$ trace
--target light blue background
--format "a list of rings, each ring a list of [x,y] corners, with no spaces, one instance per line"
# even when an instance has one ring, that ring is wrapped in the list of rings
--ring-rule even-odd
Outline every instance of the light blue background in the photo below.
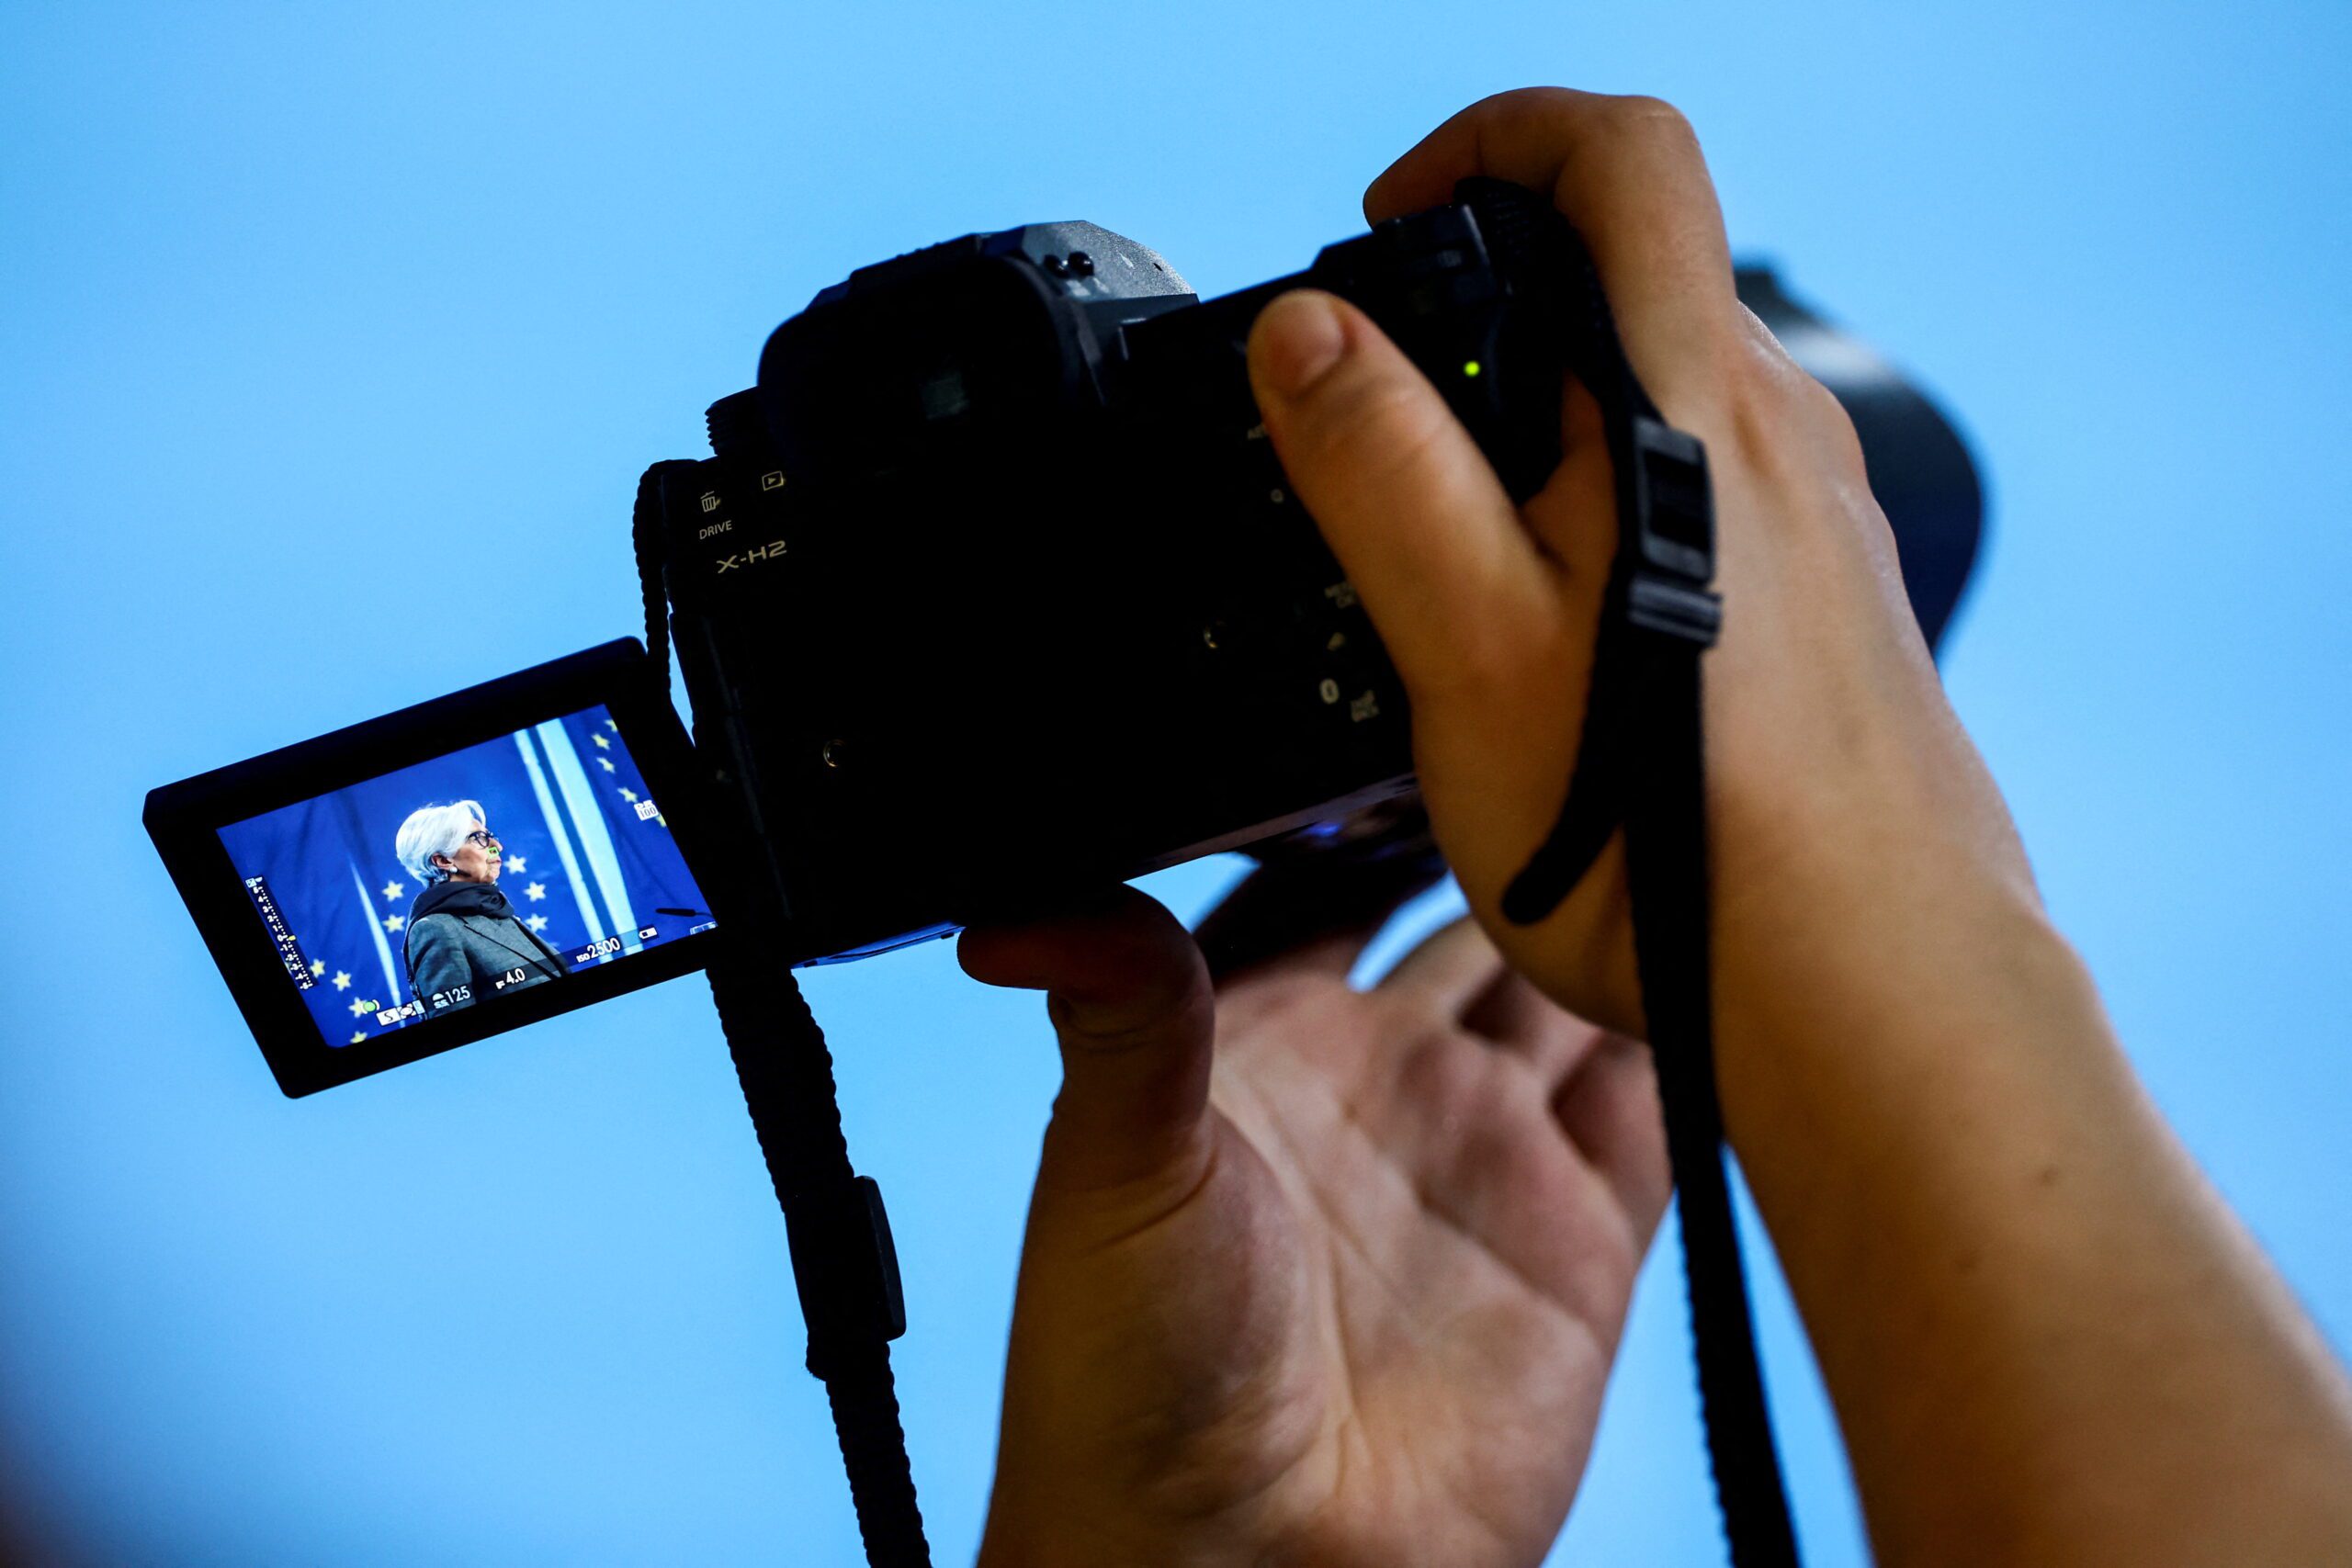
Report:
[[[1542,81],[1668,96],[1699,125],[1741,251],[1780,258],[1794,288],[1856,325],[1960,412],[1991,474],[1994,536],[1947,660],[1952,693],[2011,798],[2056,914],[2087,954],[2157,1099],[2340,1345],[2352,1330],[2344,1005],[2349,440],[2352,10],[2326,3],[1404,6],[1358,3],[1292,7],[873,6],[88,6],[0,10],[0,746],[12,836],[0,883],[0,1472],[74,1561],[240,1564],[850,1562],[854,1540],[820,1392],[807,1378],[778,1222],[702,987],[673,984],[297,1104],[279,1099],[136,821],[147,787],[602,640],[637,626],[627,502],[647,460],[698,452],[703,404],[748,382],[765,331],[852,266],[971,229],[1083,216],[1148,242],[1209,292],[1286,272],[1358,225],[1362,186],[1445,115],[1492,90]],[[944,946],[815,976],[857,1156],[891,1194],[914,1327],[898,1357],[917,1472],[943,1563],[967,1558],[986,1496],[1002,1338],[1027,1177],[1056,1072],[1037,999],[968,986]],[[1670,1257],[1653,1260],[1562,1561],[1705,1562],[1716,1558]],[[1852,1499],[1784,1304],[1768,1302],[1768,1343],[1805,1538],[1819,1564],[1860,1558]],[[1190,917],[1234,874],[1227,861],[1168,873],[1153,887]]]

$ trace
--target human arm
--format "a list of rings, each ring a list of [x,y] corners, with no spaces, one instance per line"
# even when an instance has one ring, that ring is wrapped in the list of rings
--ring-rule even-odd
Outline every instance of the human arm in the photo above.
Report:
[[[1720,1088],[1729,1133],[1790,1276],[1838,1412],[1882,1562],[2337,1562],[2352,1559],[2352,1402],[2339,1364],[2141,1092],[2079,962],[2049,924],[2001,799],[1950,709],[1904,602],[1891,541],[1846,416],[1737,303],[1713,187],[1687,123],[1656,101],[1545,91],[1503,95],[1456,116],[1374,183],[1364,204],[1374,220],[1445,201],[1460,176],[1490,174],[1548,191],[1590,244],[1635,368],[1669,421],[1706,442],[1716,497],[1725,633],[1707,662],[1707,744]],[[1549,919],[1520,929],[1499,916],[1499,893],[1550,829],[1573,767],[1600,597],[1614,543],[1610,472],[1591,399],[1571,394],[1564,463],[1541,494],[1515,507],[1440,398],[1358,310],[1309,294],[1270,306],[1251,339],[1252,375],[1273,444],[1394,654],[1414,705],[1416,761],[1434,827],[1477,918],[1515,965],[1566,1007],[1629,1034],[1642,1029],[1619,844]],[[1318,325],[1341,352],[1326,364],[1313,353]]]

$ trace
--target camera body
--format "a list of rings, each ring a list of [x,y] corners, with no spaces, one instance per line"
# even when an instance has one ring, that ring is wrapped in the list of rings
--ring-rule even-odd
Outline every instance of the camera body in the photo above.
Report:
[[[861,956],[1225,849],[1325,860],[1426,852],[1403,689],[1369,619],[1274,457],[1247,378],[1245,340],[1262,306],[1294,287],[1321,288],[1359,305],[1430,379],[1517,500],[1538,491],[1560,461],[1560,402],[1574,341],[1600,305],[1577,238],[1544,197],[1503,180],[1464,180],[1453,204],[1386,221],[1322,250],[1308,269],[1205,302],[1151,249],[1088,222],[1047,223],[963,237],[857,270],[771,334],[754,386],[708,409],[711,458],[656,465],[649,604],[665,598],[714,795],[791,963]],[[1789,299],[1769,267],[1741,268],[1739,296],[1852,416],[1923,632],[1937,642],[1964,587],[1980,536],[1983,491],[1964,444],[1939,411],[1866,347]]]
[[[1409,716],[1398,679],[1365,613],[1274,457],[1247,379],[1245,339],[1264,303],[1295,287],[1322,288],[1359,304],[1430,378],[1518,498],[1533,493],[1558,463],[1562,379],[1555,214],[1517,186],[1478,180],[1455,202],[1325,248],[1308,270],[1205,303],[1150,249],[1089,223],[1044,224],[963,238],[860,270],[775,331],[755,386],[710,408],[711,459],[663,466],[659,479],[667,597],[700,746],[783,895],[784,944],[793,963],[860,955],[1210,852],[1290,834],[1327,832],[1413,794]]]

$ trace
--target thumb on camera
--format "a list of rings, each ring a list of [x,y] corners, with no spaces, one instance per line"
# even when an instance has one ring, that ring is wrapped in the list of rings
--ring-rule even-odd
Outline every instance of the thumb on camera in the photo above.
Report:
[[[1555,614],[1544,593],[1549,574],[1498,476],[1426,375],[1360,309],[1332,294],[1301,288],[1279,296],[1261,310],[1248,340],[1250,374],[1266,428],[1294,488],[1353,583],[1408,686],[1423,690],[1476,679],[1489,668],[1479,649],[1519,647],[1539,639]]]

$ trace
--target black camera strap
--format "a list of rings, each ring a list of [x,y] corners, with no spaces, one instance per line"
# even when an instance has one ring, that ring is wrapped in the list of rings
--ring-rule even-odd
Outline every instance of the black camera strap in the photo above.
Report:
[[[826,1389],[867,1560],[875,1568],[929,1568],[931,1561],[911,1476],[889,1359],[889,1342],[905,1332],[904,1303],[893,1243],[878,1185],[854,1171],[842,1132],[830,1049],[790,970],[768,956],[783,948],[761,935],[774,929],[778,907],[752,877],[741,878],[720,927],[724,944],[708,970],[715,1003],[774,1190],[785,1216],[792,1267],[808,1337],[807,1367]],[[659,486],[667,464],[655,464],[639,481],[633,531],[647,623],[647,646],[662,691],[668,688],[669,637]]]
[[[1701,661],[1720,630],[1721,602],[1712,591],[1714,523],[1704,449],[1695,438],[1668,426],[1630,367],[1590,260],[1571,236],[1570,279],[1582,284],[1581,312],[1563,322],[1571,367],[1600,405],[1615,479],[1620,536],[1597,638],[1582,738],[1563,809],[1547,840],[1504,893],[1501,912],[1516,924],[1535,924],[1557,908],[1622,826],[1624,835],[1639,984],[1657,1076],[1678,1201],[1700,1393],[1724,1531],[1736,1568],[1780,1568],[1799,1559],[1769,1417],[1727,1177],[1713,1058]]]
[[[714,998],[771,1180],[786,1219],[792,1265],[808,1335],[807,1369],[825,1385],[868,1562],[877,1568],[927,1568],[930,1562],[897,1403],[888,1346],[906,1327],[894,1249],[877,1184],[853,1172],[842,1130],[829,1048],[790,971],[762,957],[755,944],[729,943],[709,971]]]

